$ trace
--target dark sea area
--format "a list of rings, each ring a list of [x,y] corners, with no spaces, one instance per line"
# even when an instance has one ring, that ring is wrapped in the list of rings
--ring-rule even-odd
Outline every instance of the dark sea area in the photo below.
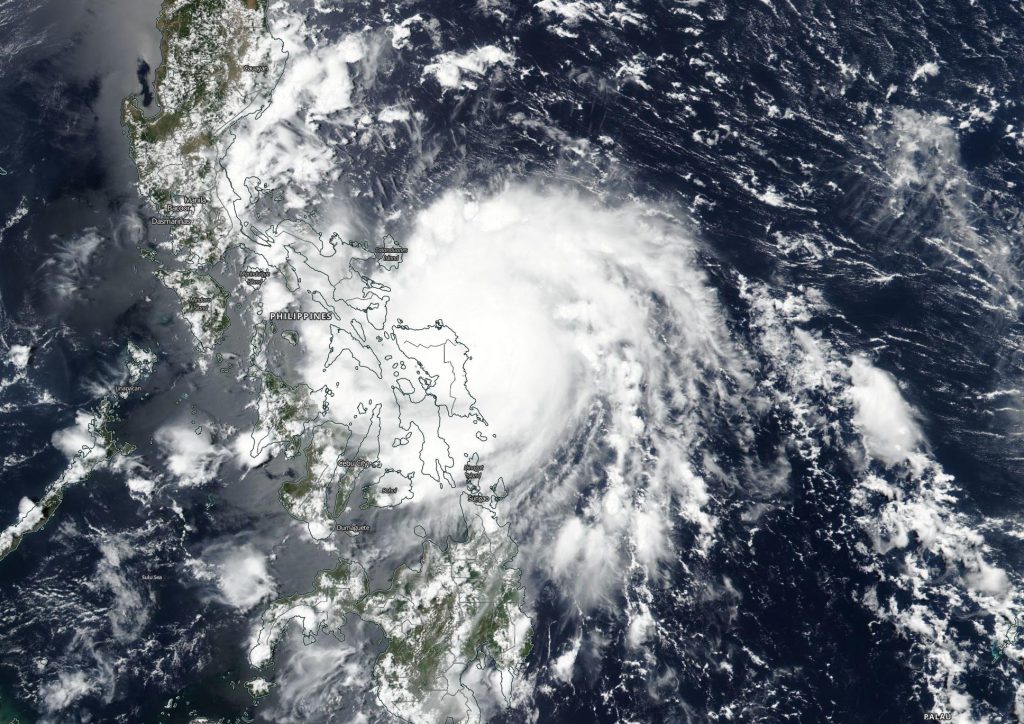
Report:
[[[0,391],[0,513],[6,525],[17,517],[19,499],[38,499],[68,461],[50,442],[55,432],[74,426],[78,411],[96,410],[102,397],[97,385],[115,377],[128,341],[158,353],[156,372],[144,382],[145,392],[119,404],[112,428],[118,441],[136,446],[143,461],[153,449],[153,430],[188,406],[188,390],[195,392],[190,334],[179,318],[177,300],[153,277],[154,264],[138,255],[147,242],[147,209],[133,186],[137,176],[120,123],[121,99],[137,93],[141,104],[152,102],[150,65],[159,63],[159,34],[155,26],[159,1],[131,2],[37,3],[31,8],[0,6],[0,164],[7,173],[0,177],[0,353],[17,344],[32,348],[27,376]],[[246,631],[207,619],[194,589],[181,589],[177,566],[189,557],[184,547],[246,525],[219,518],[223,508],[208,491],[181,494],[190,520],[162,505],[144,506],[130,496],[123,475],[101,471],[68,490],[53,520],[4,560],[0,580],[0,649],[0,720],[57,721],[37,704],[48,695],[44,684],[77,669],[85,671],[95,694],[79,699],[60,721],[183,721],[197,711],[237,720],[253,702],[237,681],[249,674],[242,644]],[[125,567],[104,579],[105,565],[114,560]],[[142,580],[141,599],[128,595]],[[135,648],[125,651],[126,629]],[[195,533],[191,542],[181,539],[187,529]]]
[[[373,144],[351,148],[342,179],[372,189],[352,203],[367,215],[416,210],[456,183],[487,190],[519,178],[568,179],[603,201],[639,198],[686,209],[699,237],[699,258],[737,340],[761,339],[745,285],[770,285],[779,300],[811,288],[828,301],[810,325],[843,354],[868,353],[917,412],[930,456],[957,482],[950,519],[984,537],[990,562],[1024,575],[1024,348],[1021,221],[1024,180],[1024,9],[1005,2],[730,2],[642,3],[643,22],[612,20],[608,4],[556,36],[552,17],[529,5],[500,4],[501,14],[423,0],[399,4],[400,16],[436,17],[440,47],[461,49],[512,43],[519,67],[473,97],[436,93],[419,71],[439,49],[414,29],[410,45],[353,92],[365,103],[409,102],[425,114],[424,138],[405,139],[382,168]],[[74,12],[51,0],[23,12],[0,0],[0,297],[0,358],[15,344],[32,348],[26,379],[0,387],[0,523],[14,521],[22,497],[36,500],[68,463],[50,441],[100,401],[96,383],[110,379],[129,341],[156,352],[159,361],[142,394],[120,403],[113,429],[119,442],[137,446],[140,463],[156,471],[164,462],[152,439],[168,418],[239,430],[254,421],[243,384],[194,365],[191,339],[172,294],[154,278],[155,262],[138,255],[152,240],[119,118],[121,99],[134,93],[149,108],[159,55],[158,0],[83,3]],[[779,513],[751,526],[748,489],[715,491],[722,544],[704,556],[682,555],[651,588],[650,608],[663,623],[651,661],[634,661],[618,615],[578,610],[552,580],[528,591],[537,635],[525,674],[540,685],[529,703],[495,720],[555,722],[681,721],[910,722],[935,709],[925,681],[935,668],[909,634],[866,604],[868,595],[910,606],[904,559],[873,557],[851,500],[860,473],[846,455],[849,420],[828,420],[800,441],[797,416],[767,415],[741,449],[726,418],[705,429],[708,445],[742,478],[745,463],[783,451],[789,477]],[[228,466],[211,488],[159,488],[147,505],[128,493],[129,470],[103,471],[69,489],[55,518],[0,563],[0,719],[28,721],[249,721],[262,715],[242,683],[252,676],[244,647],[257,611],[225,612],[189,564],[219,541],[241,542],[281,556],[272,571],[282,592],[302,591],[327,558],[297,553],[276,493],[295,463],[276,461],[247,475]],[[960,571],[948,566],[924,606],[949,624],[948,644],[975,664],[962,678],[979,714],[1008,723],[1024,715],[1021,666],[988,653],[1006,626],[955,593]],[[338,37],[379,21],[383,4],[349,5],[322,25]],[[551,662],[583,630],[604,646],[585,647],[570,682],[551,683]],[[97,683],[64,716],[47,713],[41,702],[82,685],[81,673]],[[785,364],[754,352],[763,389],[785,377]],[[682,580],[727,584],[733,598],[683,592]],[[564,136],[612,149],[598,161],[579,160]],[[944,564],[916,537],[906,550],[941,568]],[[368,666],[379,651],[380,639],[363,631]],[[681,531],[679,550],[694,550],[692,531]],[[531,523],[522,514],[512,525],[517,536]],[[645,69],[631,83],[625,60]],[[390,720],[375,707],[370,720]]]

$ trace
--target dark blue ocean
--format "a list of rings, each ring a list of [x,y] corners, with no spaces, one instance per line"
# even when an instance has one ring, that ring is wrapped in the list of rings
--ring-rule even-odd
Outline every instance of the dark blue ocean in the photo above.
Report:
[[[408,46],[382,54],[371,78],[355,73],[354,97],[363,104],[409,103],[425,115],[421,134],[348,149],[343,181],[368,191],[351,202],[368,216],[422,208],[455,184],[491,191],[522,177],[572,183],[604,202],[635,198],[684,209],[699,239],[699,261],[725,311],[730,333],[753,352],[756,386],[781,390],[787,369],[758,345],[764,334],[745,289],[765,284],[779,301],[812,288],[826,302],[808,326],[842,354],[869,353],[917,412],[930,457],[957,482],[951,518],[985,538],[987,560],[1017,577],[1024,575],[1021,462],[1024,458],[1021,197],[1024,180],[1024,10],[1005,2],[832,2],[709,0],[683,3],[645,2],[626,6],[597,2],[570,25],[538,5],[421,2],[349,4],[318,24],[328,39],[380,23],[382,13],[435,20],[430,33],[416,25]],[[726,472],[743,481],[755,465],[785,458],[786,484],[756,527],[745,516],[761,494],[740,486],[712,490],[721,543],[704,555],[681,555],[652,586],[651,610],[663,626],[642,666],[625,642],[618,600],[593,611],[580,610],[555,581],[527,581],[536,637],[526,674],[535,684],[531,700],[496,717],[509,722],[722,721],[913,722],[939,707],[925,680],[938,670],[920,641],[876,609],[916,605],[903,581],[910,556],[935,567],[934,591],[918,603],[947,624],[945,640],[971,664],[959,679],[977,718],[1015,722],[1021,664],[988,653],[1006,624],[959,594],[961,571],[912,534],[903,552],[874,556],[852,496],[862,475],[845,451],[854,444],[848,414],[813,390],[805,398],[836,414],[805,436],[792,402],[758,418],[751,440],[737,441],[734,419],[713,420],[703,432]],[[36,499],[67,463],[50,440],[100,401],[94,383],[107,379],[129,340],[157,351],[159,362],[143,393],[120,406],[113,431],[153,469],[163,464],[152,437],[169,415],[243,427],[252,422],[242,385],[227,386],[197,367],[176,303],[138,251],[152,245],[118,113],[123,96],[151,99],[152,71],[160,62],[156,0],[86,4],[69,19],[58,2],[40,2],[27,13],[0,3],[0,288],[0,356],[16,344],[33,350],[27,377],[0,388],[0,521],[10,524],[23,497]],[[228,539],[281,554],[272,571],[282,593],[301,591],[326,558],[279,543],[288,522],[275,497],[296,463],[280,460],[244,479],[227,470],[210,489],[158,489],[149,505],[129,495],[125,470],[101,472],[69,490],[55,518],[0,565],[0,714],[32,721],[274,720],[273,709],[246,694],[245,642],[259,611],[226,611],[184,563]],[[524,73],[507,72],[475,94],[440,94],[422,79],[422,69],[438,52],[494,45],[512,48]],[[332,711],[294,708],[288,720],[351,721],[351,708],[366,705],[368,721],[392,720],[367,697]],[[569,682],[550,677],[551,661],[579,635],[587,642]],[[76,683],[89,691],[64,710],[52,710],[53,681],[74,692]],[[580,156],[562,138],[613,148],[605,155]],[[679,524],[678,549],[692,552],[696,533]],[[368,665],[381,641],[367,633]]]

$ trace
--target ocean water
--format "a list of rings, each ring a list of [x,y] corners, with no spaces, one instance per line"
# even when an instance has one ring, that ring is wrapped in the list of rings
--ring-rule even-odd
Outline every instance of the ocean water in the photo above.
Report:
[[[710,0],[685,4],[367,4],[323,13],[325,2],[274,4],[271,23],[292,13],[306,24],[310,46],[340,44],[356,33],[368,49],[348,69],[353,110],[410,109],[409,120],[361,128],[353,117],[303,128],[331,148],[338,177],[320,181],[318,199],[343,198],[348,231],[371,238],[386,232],[471,265],[436,283],[454,288],[473,275],[522,303],[494,302],[503,318],[480,322],[458,299],[452,306],[488,361],[488,325],[509,324],[520,364],[544,360],[538,382],[566,380],[583,412],[529,408],[538,437],[551,444],[513,484],[508,511],[537,638],[513,706],[487,712],[498,721],[911,721],[930,711],[953,711],[963,720],[1014,721],[1024,709],[1017,641],[997,660],[992,652],[1021,606],[1021,408],[1020,83],[1024,17],[1006,3],[740,3]],[[32,348],[32,365],[23,378],[8,364],[0,397],[0,515],[11,521],[22,497],[37,497],[67,462],[50,441],[98,400],[128,340],[158,351],[159,363],[143,392],[122,405],[114,433],[139,448],[133,466],[96,474],[68,492],[56,517],[0,564],[0,703],[37,720],[178,721],[190,716],[271,721],[391,720],[373,699],[369,670],[385,644],[374,628],[353,623],[345,642],[283,643],[271,696],[257,705],[244,690],[247,640],[267,599],[307,591],[314,573],[344,554],[380,565],[372,573],[382,584],[419,543],[412,525],[451,524],[442,513],[398,511],[402,532],[324,552],[303,538],[277,502],[281,483],[302,474],[300,461],[279,457],[257,470],[239,469],[226,453],[199,485],[173,473],[168,430],[204,426],[215,449],[255,422],[245,381],[198,366],[176,302],[138,252],[152,243],[118,115],[123,96],[147,93],[159,56],[155,0],[66,7],[43,1],[26,13],[0,3],[0,229],[0,340]],[[432,66],[492,45],[509,58],[459,76],[473,86],[443,86]],[[491,224],[446,227],[423,209],[467,211],[452,189],[468,192]],[[223,571],[255,561],[256,600],[232,598]],[[438,288],[397,277],[425,307]],[[246,327],[238,324],[224,352],[244,352]],[[519,214],[527,233],[502,228],[500,213]],[[578,367],[579,350],[619,367]],[[472,256],[496,228],[505,236],[483,256]],[[146,496],[128,488],[132,475],[155,482]],[[616,416],[635,399],[635,429]],[[393,28],[419,14],[402,43]]]

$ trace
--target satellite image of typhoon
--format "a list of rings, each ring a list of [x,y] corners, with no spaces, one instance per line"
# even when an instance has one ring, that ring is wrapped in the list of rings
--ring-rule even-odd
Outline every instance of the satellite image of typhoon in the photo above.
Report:
[[[0,0],[0,722],[432,724],[1024,722],[1024,5],[1014,0],[363,0]]]

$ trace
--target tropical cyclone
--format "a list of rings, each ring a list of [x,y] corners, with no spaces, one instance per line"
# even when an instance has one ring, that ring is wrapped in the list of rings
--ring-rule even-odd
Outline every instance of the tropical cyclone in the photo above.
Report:
[[[390,643],[375,667],[377,697],[388,710],[407,719],[479,721],[481,708],[508,703],[532,641],[519,572],[509,566],[517,549],[482,488],[504,497],[502,478],[463,480],[464,465],[484,460],[495,436],[473,397],[467,367],[471,351],[440,318],[418,327],[388,314],[392,289],[373,275],[386,269],[371,246],[323,229],[304,192],[320,181],[319,149],[296,148],[288,173],[255,149],[268,144],[284,151],[290,131],[280,131],[299,107],[307,125],[345,108],[347,75],[337,55],[320,57],[305,45],[298,20],[289,16],[280,40],[268,30],[266,4],[224,0],[167,0],[160,14],[164,59],[155,83],[161,111],[151,119],[129,102],[123,115],[140,175],[139,191],[162,213],[184,213],[188,223],[167,224],[159,278],[178,294],[201,358],[208,358],[229,324],[226,303],[238,301],[234,317],[252,332],[244,372],[257,398],[259,421],[249,435],[251,458],[305,455],[306,475],[281,487],[284,509],[305,524],[312,539],[332,551],[335,535],[373,537],[372,527],[352,518],[351,495],[359,489],[361,509],[388,509],[417,500],[464,513],[463,533],[442,546],[426,541],[418,568],[400,567],[387,591],[371,590],[359,565],[348,560],[318,577],[312,593],[273,604],[255,635],[251,663],[267,664],[289,621],[300,617],[309,637],[354,613],[383,627]],[[266,269],[255,286],[245,277],[230,296],[214,279],[231,274],[233,255],[244,258],[244,268]],[[301,96],[306,78],[326,73],[342,93]],[[301,352],[299,362],[281,366],[269,348],[281,336]],[[293,95],[274,92],[280,83]]]

